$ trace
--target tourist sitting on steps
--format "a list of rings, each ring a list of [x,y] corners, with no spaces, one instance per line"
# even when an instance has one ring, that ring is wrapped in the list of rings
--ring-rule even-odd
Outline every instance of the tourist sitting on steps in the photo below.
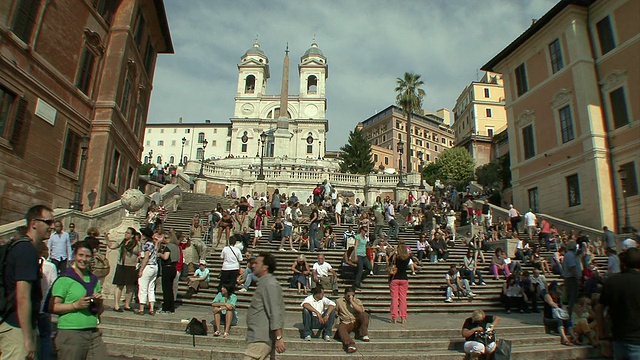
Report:
[[[506,262],[506,256],[502,253],[504,253],[501,248],[496,248],[495,252],[492,258],[492,262],[491,269],[494,276],[494,280],[499,280],[498,272],[501,270],[504,272],[505,277],[509,277],[511,273],[508,265]]]
[[[371,341],[368,335],[369,314],[365,312],[364,306],[360,300],[355,297],[355,290],[352,288],[346,288],[344,292],[344,296],[336,301],[337,316],[338,316],[340,323],[337,330],[336,338],[342,342],[345,350],[349,353],[353,353],[357,351],[354,340],[349,334],[355,331],[356,337],[365,342]]]
[[[470,356],[470,360],[475,360],[479,359],[481,355],[485,355],[487,359],[492,359],[497,346],[495,340],[494,328],[498,325],[501,319],[497,316],[488,316],[481,310],[475,310],[470,317],[466,319],[461,330],[461,334],[465,339],[464,348],[464,352]]]
[[[333,329],[333,324],[335,320],[335,311],[336,303],[324,296],[324,288],[320,285],[319,285],[312,289],[312,294],[306,297],[301,304],[302,308],[303,328],[302,334],[305,341],[311,341],[311,329],[322,329],[324,334],[324,340],[330,343]]]
[[[307,294],[307,289],[308,285],[307,282],[307,278],[311,272],[305,256],[301,253],[291,267],[291,270],[293,273],[292,285],[296,286],[299,295],[303,290],[305,295]]]
[[[185,295],[186,298],[190,298],[201,289],[209,289],[210,271],[207,267],[206,260],[200,260],[198,269],[195,270],[194,276],[188,278],[188,289]]]
[[[230,327],[237,324],[237,316],[236,307],[237,297],[234,293],[235,286],[232,284],[222,284],[218,293],[211,304],[213,309],[215,333],[212,336],[217,337],[221,335],[220,330],[221,323],[224,321],[224,333],[222,334],[223,338],[228,338]]]
[[[458,297],[466,297],[471,298],[475,295],[470,289],[468,280],[461,277],[459,272],[457,269],[455,264],[451,264],[449,271],[445,274],[446,286],[446,297],[445,302],[449,303],[454,302],[452,298],[454,295]]]
[[[249,254],[246,258],[248,259],[247,266],[237,279],[237,283],[238,285],[242,284],[242,288],[238,292],[242,293],[247,292],[249,287],[253,284],[257,283],[258,278],[253,272],[253,267],[256,261],[255,257]]]
[[[320,284],[323,288],[330,289],[337,293],[338,286],[337,283],[337,274],[336,272],[329,263],[325,261],[325,257],[323,254],[319,254],[317,258],[317,262],[313,264],[312,271],[313,269],[313,279],[316,284]]]

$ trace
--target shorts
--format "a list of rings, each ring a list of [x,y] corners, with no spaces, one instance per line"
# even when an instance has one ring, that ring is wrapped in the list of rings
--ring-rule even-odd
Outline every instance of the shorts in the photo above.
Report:
[[[293,226],[291,225],[284,224],[283,235],[283,237],[291,237],[292,233]]]
[[[254,230],[254,235],[257,239],[258,238],[262,237],[262,231],[260,230]]]

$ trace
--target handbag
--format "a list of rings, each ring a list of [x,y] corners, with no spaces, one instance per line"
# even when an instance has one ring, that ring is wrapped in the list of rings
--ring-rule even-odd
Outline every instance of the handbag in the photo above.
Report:
[[[349,257],[349,261],[355,263],[357,263],[358,262],[357,251],[354,247],[353,250],[350,255]]]
[[[497,346],[495,351],[493,357],[494,360],[511,360],[512,341],[503,339],[498,339],[497,342]]]
[[[485,345],[485,346],[491,343],[496,341],[496,336],[495,331],[491,330],[489,331],[476,331],[474,334],[474,341],[476,341]]]
[[[553,308],[552,311],[552,315],[554,319],[564,320],[568,320],[569,319],[569,315],[568,311],[560,307],[556,308]]]
[[[396,255],[393,255],[393,263],[390,264],[388,268],[388,272],[391,279],[392,278],[397,274],[398,270],[396,264]]]

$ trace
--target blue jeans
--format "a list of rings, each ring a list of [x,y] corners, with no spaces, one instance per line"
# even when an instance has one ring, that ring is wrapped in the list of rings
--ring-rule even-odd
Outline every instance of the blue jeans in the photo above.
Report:
[[[358,254],[357,259],[357,271],[356,273],[354,286],[360,289],[363,278],[364,277],[366,277],[372,269],[371,264],[366,256],[359,256]],[[362,271],[366,269],[366,271]]]
[[[52,331],[51,314],[47,313],[40,313],[38,320],[38,333],[39,331],[37,358],[39,360],[49,360],[53,358],[53,350]]]
[[[387,236],[389,239],[393,238],[397,238],[398,236],[399,225],[395,219],[391,219],[388,223],[389,227]]]
[[[309,232],[309,247],[310,245],[309,251],[314,251],[317,246],[317,240],[319,228],[319,226],[318,222],[313,222],[310,227]]]
[[[632,344],[627,342],[621,341],[613,341],[613,356],[614,360],[625,360],[640,359],[640,345],[636,344]]]
[[[245,289],[248,289],[251,284],[258,281],[258,279],[256,275],[252,273],[248,273],[246,277],[246,279],[243,285],[244,290]]]
[[[320,324],[319,319],[312,314],[309,310],[303,308],[302,312],[303,322],[303,337],[310,336],[312,329],[322,329],[325,336],[332,337],[332,330],[335,318],[335,310],[328,314],[328,321],[324,324]],[[326,311],[323,316],[327,315]]]

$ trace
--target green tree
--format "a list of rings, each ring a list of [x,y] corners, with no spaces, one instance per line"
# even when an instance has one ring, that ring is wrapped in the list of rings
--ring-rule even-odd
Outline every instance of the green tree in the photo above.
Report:
[[[348,143],[341,147],[341,152],[339,156],[340,164],[340,171],[344,173],[349,173],[366,175],[372,172],[374,168],[374,163],[371,154],[371,144],[364,136],[361,130],[356,128],[356,129],[350,132]]]
[[[397,94],[396,99],[396,104],[401,107],[407,118],[407,133],[405,155],[406,153],[406,165],[407,173],[411,173],[411,146],[412,116],[413,112],[422,112],[422,107],[423,99],[426,95],[425,91],[420,87],[425,83],[420,79],[421,75],[405,72],[403,78],[397,78],[397,85],[395,89]]]
[[[463,148],[453,148],[443,151],[434,163],[429,163],[422,174],[429,184],[434,185],[435,179],[439,179],[446,184],[451,184],[460,189],[464,188],[469,181],[474,178],[475,161],[467,150]]]
[[[493,162],[478,167],[475,171],[477,182],[482,185],[492,187],[497,185],[501,183],[500,174],[500,164]]]

